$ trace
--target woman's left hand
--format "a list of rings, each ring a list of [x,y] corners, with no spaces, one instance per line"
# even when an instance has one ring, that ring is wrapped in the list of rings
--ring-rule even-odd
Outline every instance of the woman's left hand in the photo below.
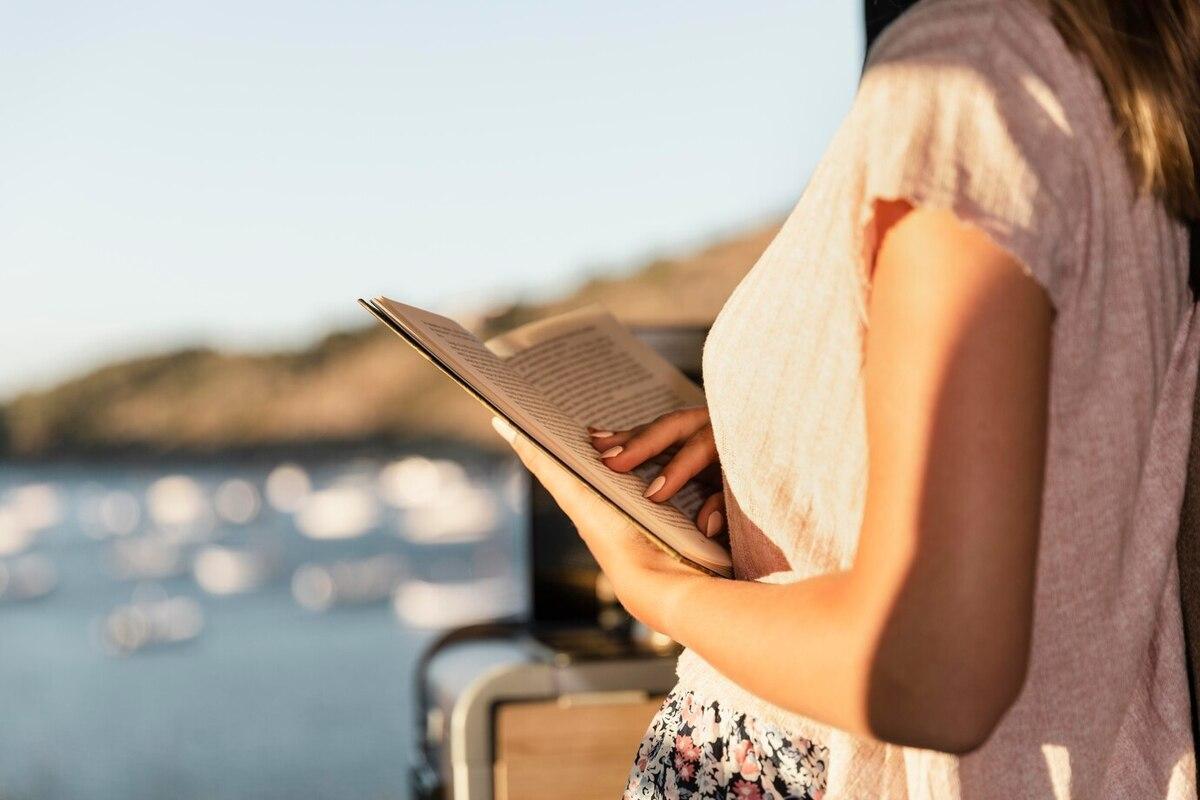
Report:
[[[573,474],[533,444],[499,417],[493,417],[493,427],[512,447],[524,464],[543,485],[571,520],[613,587],[618,598],[629,613],[652,629],[671,636],[670,621],[692,585],[709,579],[678,562],[649,541],[634,522],[602,499]]]

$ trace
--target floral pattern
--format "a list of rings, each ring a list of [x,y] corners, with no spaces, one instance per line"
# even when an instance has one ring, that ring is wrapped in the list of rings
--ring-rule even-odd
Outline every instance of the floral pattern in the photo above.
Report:
[[[744,714],[721,709],[715,702],[703,702],[691,692],[673,690],[665,699],[640,744],[622,800],[819,800],[824,796],[828,749],[807,739],[793,736]]]

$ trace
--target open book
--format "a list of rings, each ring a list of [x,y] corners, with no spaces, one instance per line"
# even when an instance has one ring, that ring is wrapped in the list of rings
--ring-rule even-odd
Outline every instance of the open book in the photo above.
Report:
[[[641,495],[661,466],[661,459],[624,474],[612,471],[600,461],[585,427],[589,424],[619,431],[646,422],[668,411],[704,403],[704,393],[682,373],[637,338],[608,313],[594,306],[529,324],[484,343],[453,320],[381,297],[359,303],[495,413],[502,417],[637,524],[657,544],[684,563],[708,573],[728,577],[732,575],[730,555],[724,547],[700,533],[693,521],[705,496],[704,488],[691,481],[666,503],[654,503]]]

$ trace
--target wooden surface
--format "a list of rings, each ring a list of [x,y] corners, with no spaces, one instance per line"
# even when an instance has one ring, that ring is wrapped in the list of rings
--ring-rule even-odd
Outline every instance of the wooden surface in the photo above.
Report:
[[[611,693],[611,694],[524,703],[508,703],[498,707],[495,719],[496,760],[494,766],[496,800],[534,800],[570,798],[577,800],[618,800],[623,790],[640,741],[662,701],[662,696],[649,698],[642,693]]]

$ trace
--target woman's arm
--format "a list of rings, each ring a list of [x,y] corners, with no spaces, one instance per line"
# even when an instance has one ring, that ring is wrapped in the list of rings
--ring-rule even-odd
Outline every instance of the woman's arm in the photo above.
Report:
[[[1028,657],[1044,457],[1051,307],[1043,290],[981,232],[941,210],[912,210],[895,203],[880,206],[877,220],[883,235],[875,266],[865,364],[869,481],[858,550],[850,570],[783,585],[706,578],[684,569],[645,541],[628,522],[549,458],[501,424],[500,430],[575,523],[630,614],[692,648],[739,685],[776,704],[855,733],[905,745],[962,753],[981,745],[1021,689]]]
[[[980,231],[941,211],[915,210],[893,204],[880,208],[880,221],[889,226],[877,255],[865,352],[866,412],[870,460],[868,490],[857,555],[851,570],[784,586],[711,580],[691,583],[672,608],[665,630],[747,689],[775,703],[851,731],[902,744],[962,753],[981,745],[1022,688],[1028,656],[1044,459],[1051,308],[1044,291]]]

